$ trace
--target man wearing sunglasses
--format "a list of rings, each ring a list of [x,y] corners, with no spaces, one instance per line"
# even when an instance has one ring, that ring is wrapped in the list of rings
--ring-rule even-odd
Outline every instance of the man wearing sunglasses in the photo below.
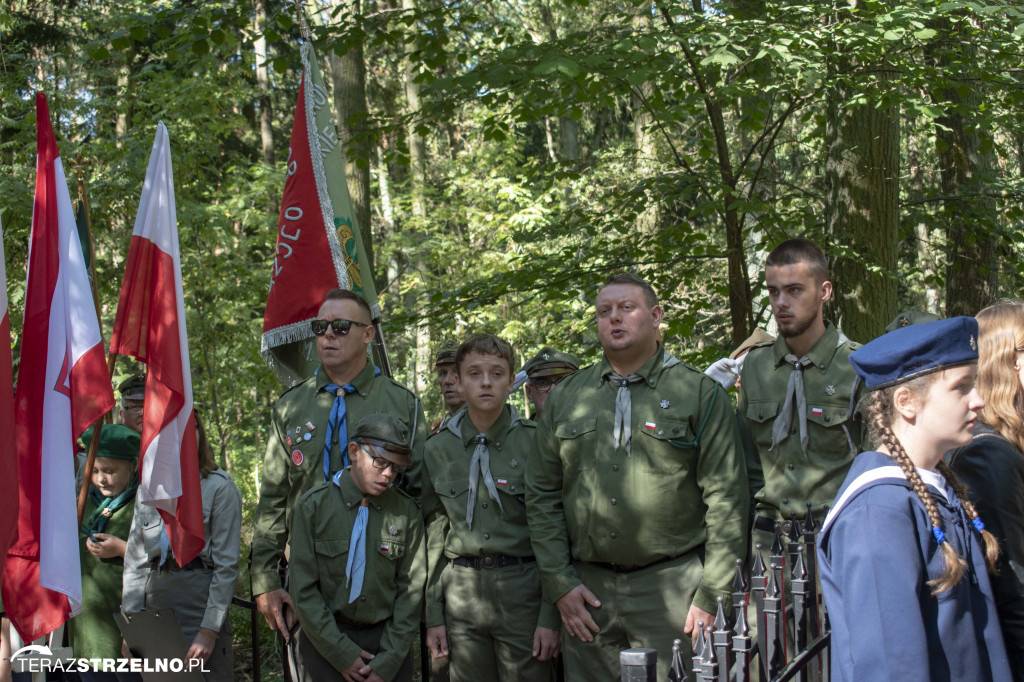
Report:
[[[580,365],[579,359],[572,355],[558,351],[550,347],[544,347],[534,356],[527,361],[523,367],[523,371],[527,373],[526,396],[534,407],[534,413],[531,418],[538,419],[553,386],[561,380],[578,370]]]
[[[371,414],[358,422],[346,450],[351,465],[333,475],[329,484],[312,489],[301,498],[294,520],[291,549],[292,573],[291,589],[302,628],[295,637],[304,667],[298,681],[361,680],[412,680],[412,645],[418,632],[427,572],[422,516],[414,500],[393,487],[398,475],[411,467],[408,429],[397,419],[387,414]]]
[[[415,395],[400,384],[381,374],[369,359],[367,349],[374,336],[369,306],[357,293],[338,289],[329,292],[311,325],[321,366],[314,375],[284,393],[273,408],[273,423],[262,472],[261,494],[255,516],[252,549],[252,589],[258,609],[272,630],[280,631],[287,642],[295,620],[290,594],[282,587],[280,573],[298,499],[308,490],[327,481],[349,464],[348,447],[350,429],[368,414],[383,413],[396,417],[412,435],[409,444],[414,467],[404,478],[406,491],[418,498],[418,469],[427,432],[421,405]],[[301,677],[301,654],[289,661],[295,672],[292,679]]]

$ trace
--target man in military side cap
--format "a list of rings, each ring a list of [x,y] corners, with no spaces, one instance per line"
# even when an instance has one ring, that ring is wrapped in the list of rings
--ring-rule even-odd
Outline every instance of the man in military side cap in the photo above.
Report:
[[[436,432],[444,426],[447,422],[465,403],[461,387],[457,379],[457,374],[455,364],[455,356],[460,344],[453,340],[449,339],[442,344],[435,356],[435,375],[447,412],[431,431]]]
[[[412,497],[393,487],[397,475],[411,466],[408,428],[393,416],[376,412],[358,421],[346,450],[351,465],[333,475],[329,484],[310,489],[299,501],[293,523],[291,551],[292,571],[291,591],[301,626],[297,645],[303,661],[302,682],[360,679],[367,682],[412,681],[412,646],[419,628],[427,572],[422,515]]]
[[[887,333],[903,327],[914,325],[926,322],[936,321],[943,318],[933,313],[925,311],[908,310],[900,313],[886,326],[885,331]]]
[[[535,411],[532,416],[534,420],[538,419],[553,386],[579,369],[580,361],[573,355],[561,352],[550,347],[544,347],[524,364],[523,370],[527,375],[526,394]]]
[[[142,430],[146,377],[145,373],[134,375],[123,381],[118,386],[118,390],[121,396],[121,402],[119,408],[119,413],[121,421],[124,425],[141,434]]]

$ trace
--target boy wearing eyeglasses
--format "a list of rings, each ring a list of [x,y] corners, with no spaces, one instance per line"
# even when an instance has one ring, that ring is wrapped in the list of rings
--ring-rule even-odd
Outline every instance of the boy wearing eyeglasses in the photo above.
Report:
[[[329,292],[311,324],[321,365],[314,375],[284,393],[274,406],[271,432],[262,469],[261,494],[255,516],[252,549],[252,590],[258,608],[272,630],[278,630],[288,642],[295,622],[290,594],[282,586],[280,571],[297,503],[305,491],[329,481],[350,463],[347,446],[353,428],[362,418],[375,413],[386,413],[398,419],[411,435],[408,445],[414,467],[406,476],[406,490],[415,498],[418,494],[417,477],[427,430],[420,401],[408,389],[380,373],[370,360],[366,351],[374,336],[369,305],[353,291],[336,289]],[[289,646],[289,664],[293,678],[301,677],[302,656]]]
[[[542,597],[540,576],[531,544],[525,509],[525,473],[528,456],[534,446],[535,423],[524,419],[505,401],[514,381],[513,350],[507,342],[491,334],[474,334],[459,347],[455,357],[456,372],[466,400],[466,409],[455,414],[440,431],[428,439],[424,454],[423,511],[428,530],[427,642],[434,659],[450,656],[451,682],[527,680],[554,680],[554,661],[559,651],[559,615],[553,604]]]
[[[427,570],[424,549],[424,525],[414,499],[394,487],[397,476],[410,468],[409,430],[398,419],[386,414],[372,414],[359,421],[347,446],[349,466],[333,474],[328,484],[309,490],[299,501],[291,536],[291,592],[301,626],[296,644],[304,664],[298,680],[313,682],[329,680],[404,681],[412,680],[412,645],[418,633]]]
[[[570,375],[579,369],[580,361],[573,355],[561,352],[549,347],[544,347],[534,356],[527,361],[523,367],[523,371],[527,374],[526,393],[528,399],[534,407],[534,413],[532,417],[535,421],[539,417],[552,387],[562,379]]]

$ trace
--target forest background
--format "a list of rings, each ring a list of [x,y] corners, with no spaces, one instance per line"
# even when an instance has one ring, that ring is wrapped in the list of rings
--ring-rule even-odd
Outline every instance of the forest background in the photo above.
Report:
[[[440,417],[442,403],[431,382],[433,351],[445,339],[488,330],[511,341],[522,361],[547,343],[591,361],[600,355],[591,306],[597,285],[615,270],[636,270],[652,282],[663,298],[666,346],[701,369],[770,319],[761,271],[767,250],[786,237],[807,236],[826,246],[838,297],[826,312],[853,340],[870,341],[903,308],[972,315],[997,297],[1019,295],[1024,277],[1024,4],[1019,0],[865,0],[793,3],[773,0],[307,0],[303,6],[277,1],[11,0],[0,10],[0,195],[16,368],[35,175],[34,91],[46,92],[74,199],[80,183],[90,203],[102,324],[109,335],[149,152],[158,119],[170,129],[195,398],[223,465],[243,491],[245,532],[250,533],[270,407],[282,388],[258,352],[301,65],[302,21],[306,22],[331,91],[356,215],[369,247],[394,374],[422,397],[430,421]],[[247,637],[243,614],[236,614],[236,641]],[[120,361],[115,380],[138,369]],[[249,592],[244,571],[238,594]]]

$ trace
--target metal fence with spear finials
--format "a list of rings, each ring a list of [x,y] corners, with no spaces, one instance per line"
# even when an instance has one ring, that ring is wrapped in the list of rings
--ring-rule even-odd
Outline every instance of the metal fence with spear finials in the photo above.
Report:
[[[716,618],[713,624],[699,623],[699,631],[693,647],[690,671],[684,666],[681,640],[675,639],[669,682],[746,682],[752,678],[780,682],[791,680],[815,682],[828,679],[827,663],[830,634],[826,612],[820,598],[815,548],[820,528],[809,509],[806,519],[777,522],[774,541],[766,565],[760,543],[756,546],[749,574],[745,570],[741,559],[737,559],[730,606],[719,596]],[[656,682],[656,649],[631,649],[620,652],[621,682]],[[756,618],[756,635],[752,634],[747,613],[751,604]]]

